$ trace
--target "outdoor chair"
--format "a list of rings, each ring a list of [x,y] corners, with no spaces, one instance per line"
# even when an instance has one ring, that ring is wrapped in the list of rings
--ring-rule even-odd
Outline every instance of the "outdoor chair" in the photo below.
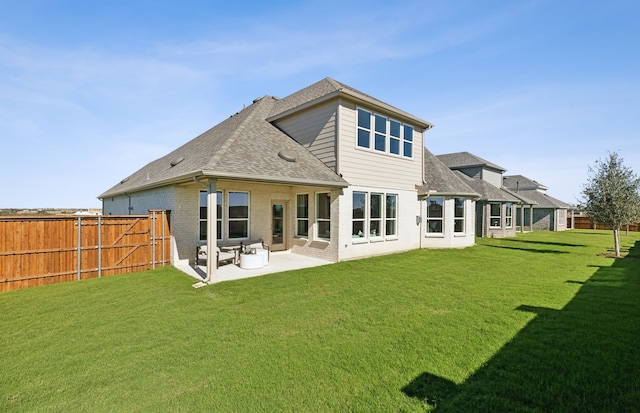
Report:
[[[263,255],[265,260],[264,263],[267,264],[270,258],[270,245],[263,243],[265,242],[261,239],[257,240],[243,241],[242,240],[241,245],[240,253],[251,253],[251,251],[255,250],[255,253],[258,254]]]
[[[216,247],[216,268],[219,268],[219,265],[224,262],[230,262],[235,263],[236,259],[236,253],[233,251],[221,251],[220,247]],[[207,262],[207,245],[205,244],[197,247],[196,265],[201,265],[201,261]]]

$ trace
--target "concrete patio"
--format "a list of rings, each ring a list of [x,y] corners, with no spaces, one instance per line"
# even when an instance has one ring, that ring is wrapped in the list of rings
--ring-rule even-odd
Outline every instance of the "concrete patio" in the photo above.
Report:
[[[278,252],[271,252],[269,263],[263,267],[258,269],[242,269],[238,264],[231,264],[221,265],[218,269],[218,282],[229,281],[259,276],[298,269],[313,267],[324,265],[332,264],[332,262],[320,259],[314,258],[292,253],[288,251],[282,251]],[[201,282],[206,278],[206,266],[192,266],[184,264],[174,266],[178,269],[184,272]]]

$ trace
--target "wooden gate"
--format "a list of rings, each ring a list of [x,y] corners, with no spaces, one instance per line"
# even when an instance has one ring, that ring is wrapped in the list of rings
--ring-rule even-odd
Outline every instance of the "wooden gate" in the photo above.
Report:
[[[170,236],[167,212],[153,210],[147,215],[99,216],[0,217],[0,292],[28,287],[146,270],[170,264]]]

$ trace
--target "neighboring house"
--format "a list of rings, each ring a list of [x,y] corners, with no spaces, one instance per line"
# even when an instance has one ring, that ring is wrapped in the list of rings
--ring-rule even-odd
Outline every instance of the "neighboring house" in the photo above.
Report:
[[[421,216],[425,218],[424,227],[422,233],[422,247],[438,247],[442,248],[463,247],[474,245],[476,232],[475,223],[476,209],[475,211],[476,200],[481,196],[474,190],[459,176],[425,148],[424,153],[424,184],[418,188],[420,197],[423,201]]]
[[[460,178],[480,196],[476,203],[476,235],[482,237],[508,237],[516,235],[516,223],[514,219],[517,205],[523,202],[502,186],[502,177],[505,169],[468,152],[459,152],[450,154],[438,155],[438,159],[449,168],[457,173]]]
[[[337,261],[422,248],[473,245],[474,191],[457,181],[452,189],[432,187],[430,171],[424,170],[433,160],[424,159],[424,132],[433,127],[430,123],[334,80],[327,78],[281,99],[266,96],[165,156],[150,163],[99,196],[105,214],[145,213],[150,209],[170,210],[172,242],[171,258],[174,263],[185,260],[194,261],[197,246],[206,242],[211,258],[217,246],[252,239],[263,239],[274,250],[287,250],[297,254]],[[433,194],[443,197],[441,217],[432,217],[437,209],[424,207],[434,199]],[[217,282],[215,265],[207,265],[207,281]],[[441,219],[442,232],[435,235],[427,227],[438,230],[436,219]]]
[[[517,218],[519,224],[528,225],[534,230],[541,230],[562,231],[567,229],[567,223],[568,213],[574,208],[569,204],[550,196],[546,193],[549,188],[533,180],[520,175],[512,175],[503,177],[503,185],[519,198],[531,201],[531,207],[523,209]]]

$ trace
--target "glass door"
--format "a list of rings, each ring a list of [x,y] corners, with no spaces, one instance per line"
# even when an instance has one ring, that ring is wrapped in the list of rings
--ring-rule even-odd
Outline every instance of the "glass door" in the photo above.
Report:
[[[278,251],[286,249],[285,242],[285,206],[283,202],[272,202],[272,234],[271,251]]]

